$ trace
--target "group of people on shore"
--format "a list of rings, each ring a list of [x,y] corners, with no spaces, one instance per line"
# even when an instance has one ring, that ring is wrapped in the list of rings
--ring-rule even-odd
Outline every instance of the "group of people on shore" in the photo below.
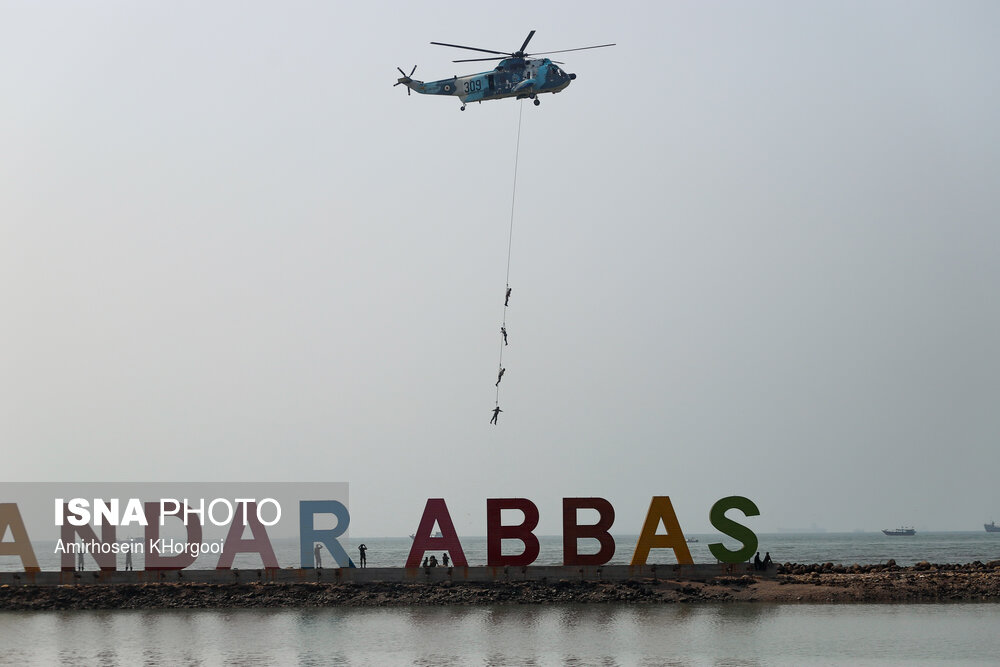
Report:
[[[367,568],[367,562],[366,553],[368,549],[366,545],[363,543],[358,546],[359,554],[359,567],[363,568]],[[321,550],[322,548],[320,543],[315,543],[314,548],[314,565],[316,569],[321,569],[322,565]]]
[[[320,543],[314,544],[314,565],[316,569],[322,569],[322,547]],[[363,543],[358,546],[359,554],[359,568],[367,568],[367,553],[368,547]],[[437,567],[440,563],[434,554],[429,557],[425,556],[421,567]],[[440,564],[445,567],[449,567],[451,561],[447,552],[443,552]]]
[[[422,567],[426,568],[429,567],[437,567],[439,563],[435,555],[428,556],[430,557],[425,556],[422,563]],[[444,567],[448,567],[450,563],[449,556],[447,552],[442,554],[442,559],[441,563]]]
[[[759,550],[754,557],[753,562],[753,568],[757,571],[767,571],[772,565],[772,560],[769,552],[766,552],[763,561],[760,557]]]

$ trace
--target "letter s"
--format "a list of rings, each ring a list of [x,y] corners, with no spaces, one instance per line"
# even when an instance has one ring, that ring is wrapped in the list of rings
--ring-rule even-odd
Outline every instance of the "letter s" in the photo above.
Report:
[[[709,545],[710,552],[720,561],[728,563],[738,563],[747,561],[757,550],[758,540],[754,532],[749,528],[726,517],[725,513],[731,509],[738,509],[748,516],[759,516],[760,512],[756,505],[749,499],[741,496],[731,496],[721,499],[714,504],[710,511],[710,522],[717,530],[739,541],[744,545],[741,549],[734,551],[728,549],[721,543],[713,543]]]

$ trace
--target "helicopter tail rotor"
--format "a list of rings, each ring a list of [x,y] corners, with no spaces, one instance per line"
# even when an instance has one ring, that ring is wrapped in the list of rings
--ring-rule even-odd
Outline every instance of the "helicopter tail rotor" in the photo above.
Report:
[[[393,86],[394,87],[402,84],[407,86],[407,95],[409,96],[411,92],[409,85],[413,80],[412,76],[418,66],[414,65],[409,74],[406,74],[401,68],[397,67],[397,69],[403,76],[399,78]]]

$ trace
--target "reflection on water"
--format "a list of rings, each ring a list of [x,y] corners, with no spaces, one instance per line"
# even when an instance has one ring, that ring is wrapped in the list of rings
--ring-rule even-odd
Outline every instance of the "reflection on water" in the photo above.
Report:
[[[676,665],[929,664],[988,664],[995,654],[992,637],[1000,622],[1000,604],[917,605],[782,605],[752,604],[633,606],[600,604],[543,606],[358,608],[266,610],[130,611],[0,613],[0,665],[221,665],[472,665]]]

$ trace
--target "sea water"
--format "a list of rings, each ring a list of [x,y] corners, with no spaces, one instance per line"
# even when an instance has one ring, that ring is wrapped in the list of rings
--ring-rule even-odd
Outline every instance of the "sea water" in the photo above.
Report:
[[[842,604],[838,605],[727,603],[684,605],[522,605],[479,607],[313,608],[269,610],[200,610],[0,612],[0,665],[335,665],[575,665],[693,665],[997,665],[995,635],[1000,623],[1000,605],[991,603],[928,604]]]
[[[911,665],[1000,664],[995,645],[996,628],[1000,628],[1000,603],[913,604],[787,604],[699,603],[659,605],[520,605],[481,607],[305,608],[298,609],[0,612],[0,665],[134,665],[138,664],[235,665],[603,665]],[[761,555],[768,550],[776,562],[871,564],[893,559],[902,566],[917,562],[962,563],[1000,559],[1000,535],[975,532],[920,533],[912,537],[888,537],[879,533],[759,535]],[[356,559],[358,543],[367,544],[369,567],[403,567],[412,544],[410,537],[344,539],[346,549]],[[538,564],[559,564],[562,560],[561,537],[541,537]],[[486,539],[481,537],[461,538],[470,565],[486,564]],[[707,544],[723,539],[718,535],[690,535],[699,541],[688,545],[695,562],[714,562]],[[281,565],[298,565],[298,540],[276,539],[273,544]],[[615,565],[629,562],[637,536],[616,536]],[[58,569],[59,563],[40,543],[36,548],[43,569]],[[671,552],[654,549],[649,562],[674,562]],[[260,568],[259,558],[239,556],[237,567]],[[202,557],[193,567],[214,569],[212,557]],[[0,567],[19,570],[17,559],[5,558]],[[505,553],[517,552],[517,542],[505,546]]]

